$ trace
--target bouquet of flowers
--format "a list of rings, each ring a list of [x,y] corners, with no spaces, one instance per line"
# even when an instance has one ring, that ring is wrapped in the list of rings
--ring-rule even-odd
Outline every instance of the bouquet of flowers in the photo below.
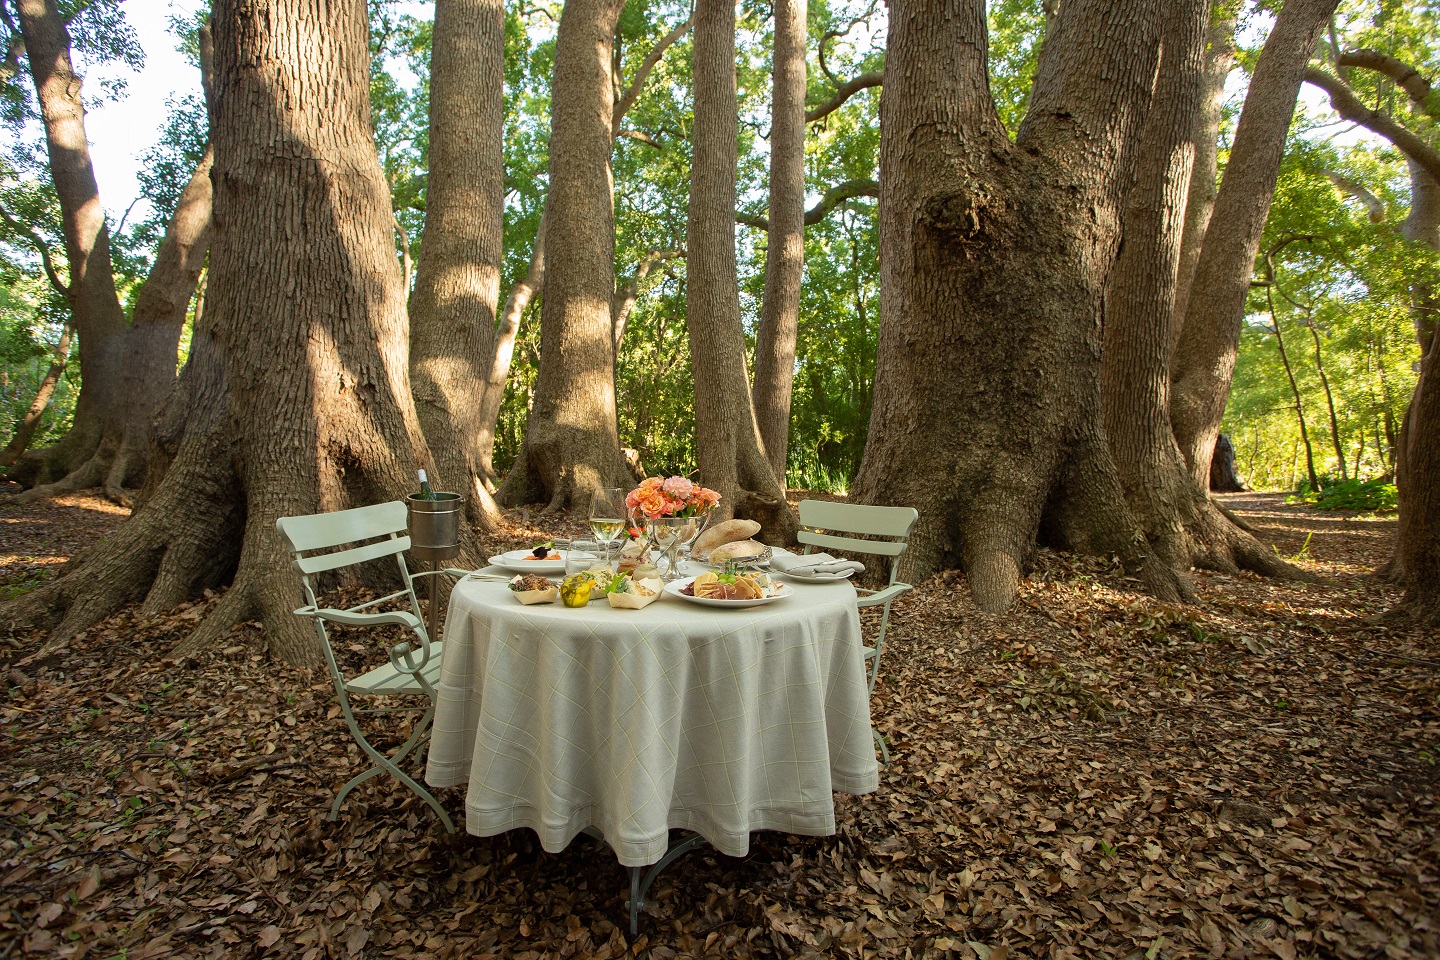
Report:
[[[642,516],[649,519],[657,519],[665,517],[693,517],[707,512],[719,503],[720,497],[718,492],[694,483],[685,477],[673,476],[667,478],[649,477],[642,481],[638,488],[627,495],[626,505],[632,516]]]

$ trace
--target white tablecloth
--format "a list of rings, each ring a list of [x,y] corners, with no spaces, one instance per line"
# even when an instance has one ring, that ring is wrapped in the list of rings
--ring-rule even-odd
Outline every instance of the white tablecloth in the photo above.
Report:
[[[488,836],[521,827],[533,828],[546,851],[559,852],[587,826],[599,830],[625,866],[647,866],[664,856],[670,827],[694,830],[725,854],[744,856],[754,829],[823,836],[835,833],[833,790],[862,795],[879,786],[854,590],[848,582],[791,585],[795,595],[765,606],[718,610],[666,595],[641,611],[613,609],[603,599],[576,610],[557,604],[522,606],[503,582],[469,580],[453,591],[445,632],[446,646],[425,780],[434,787],[467,784],[466,826],[469,833]]]

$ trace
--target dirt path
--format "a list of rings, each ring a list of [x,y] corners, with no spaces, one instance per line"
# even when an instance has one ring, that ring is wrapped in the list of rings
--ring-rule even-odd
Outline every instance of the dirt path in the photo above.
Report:
[[[625,877],[603,846],[581,837],[562,855],[543,854],[530,834],[448,838],[411,794],[385,780],[358,789],[334,825],[323,820],[331,793],[357,766],[327,681],[273,664],[258,626],[243,625],[214,653],[178,664],[163,658],[215,598],[159,618],[120,614],[44,662],[24,662],[35,638],[0,636],[0,803],[0,956],[249,957],[875,956],[1112,958],[1440,956],[1440,639],[1377,624],[1395,594],[1366,576],[1387,555],[1394,521],[1319,514],[1269,494],[1226,497],[1283,554],[1329,578],[1316,586],[1198,573],[1195,606],[1159,605],[1110,565],[1045,552],[1006,616],[977,614],[962,579],[937,576],[897,607],[873,709],[895,757],[875,795],[838,798],[839,834],[823,840],[757,833],[750,857],[735,860],[701,848],[670,867],[656,885],[640,939],[631,942],[622,928]],[[116,514],[81,496],[60,504],[0,510],[0,589],[23,590],[117,521]],[[440,796],[459,821],[464,794],[449,789]]]

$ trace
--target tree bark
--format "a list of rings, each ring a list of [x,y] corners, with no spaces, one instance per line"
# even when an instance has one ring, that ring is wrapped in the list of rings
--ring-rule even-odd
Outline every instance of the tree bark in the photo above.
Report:
[[[896,0],[891,5],[882,105],[880,226],[882,315],[871,426],[854,495],[861,501],[915,506],[921,517],[900,569],[910,582],[948,566],[963,566],[982,612],[1006,610],[1040,536],[1057,546],[1121,557],[1160,596],[1178,600],[1184,585],[1150,550],[1128,510],[1103,432],[1100,390],[1100,325],[1105,280],[1119,243],[1120,206],[1149,104],[1161,40],[1161,11],[1142,0],[1069,0],[1059,7],[1039,62],[1028,113],[1012,146],[988,90],[985,4],[976,0]]]
[[[472,566],[483,560],[474,542],[473,527],[492,528],[500,517],[484,481],[488,478],[482,444],[484,411],[474,395],[488,377],[493,358],[502,246],[504,106],[503,102],[504,16],[502,0],[436,0],[430,75],[429,138],[430,161],[422,251],[409,308],[411,377],[419,419],[434,458],[432,482],[465,495],[468,526],[462,533],[462,554]]]
[[[100,443],[107,415],[112,411],[118,383],[126,322],[115,290],[108,229],[99,194],[85,130],[80,77],[74,72],[68,32],[53,0],[16,0],[19,22],[43,120],[51,176],[60,202],[69,274],[67,296],[79,349],[81,384],[72,427],[56,445],[26,455],[11,476],[30,484],[47,482],[70,473],[88,462]],[[89,486],[100,482],[105,476],[102,470],[89,479]]]
[[[136,299],[122,380],[123,420],[119,426],[121,439],[108,469],[105,484],[107,498],[133,506],[125,488],[144,478],[148,454],[150,425],[157,408],[174,385],[179,341],[210,245],[212,229],[212,183],[213,149],[208,146],[178,201],[149,274]]]
[[[557,34],[552,90],[548,217],[563,229],[547,230],[547,265],[542,282],[541,362],[522,448],[498,495],[501,503],[547,502],[549,509],[587,510],[592,496],[601,487],[626,483],[629,475],[618,440],[610,305],[614,290],[614,222],[611,163],[614,94],[610,63],[616,26],[623,0],[566,0]]]
[[[364,0],[218,0],[214,8],[217,96],[213,115],[215,222],[205,323],[198,332],[184,378],[184,423],[173,460],[157,488],[116,534],[73,562],[62,577],[0,609],[0,620],[23,628],[52,627],[51,649],[124,604],[143,599],[142,610],[154,613],[234,576],[221,602],[180,647],[183,654],[217,640],[236,622],[260,618],[272,652],[295,664],[318,664],[315,635],[291,612],[299,595],[294,573],[273,528],[276,518],[396,499],[413,487],[412,465],[429,460],[409,386],[404,296],[391,233],[389,193],[376,156],[369,118],[367,17]],[[172,426],[162,418],[161,442]]]
[[[735,12],[732,0],[697,0],[694,12],[694,126],[687,236],[687,315],[695,393],[697,455],[701,481],[722,494],[717,517],[745,516],[762,523],[761,537],[772,543],[790,542],[798,525],[785,499],[785,490],[765,456],[751,396],[740,311],[735,244],[735,211],[738,122],[735,77]]]
[[[19,423],[6,447],[0,453],[0,466],[8,466],[15,463],[27,448],[38,427],[44,412],[48,407],[55,388],[64,370],[70,351],[73,327],[67,322],[63,327],[60,339],[52,353],[52,360],[38,388],[34,399]]]
[[[1221,434],[1217,440],[1215,455],[1212,458],[1212,466],[1209,489],[1215,492],[1242,492],[1246,489],[1237,472],[1235,448],[1227,435]]]
[[[1273,193],[1299,88],[1318,35],[1337,5],[1337,0],[1286,0],[1263,48],[1250,84],[1225,173],[1201,250],[1173,363],[1172,424],[1195,486],[1202,491],[1208,483],[1210,461],[1232,380],[1246,295]]]
[[[762,447],[782,487],[786,476],[789,422],[804,262],[804,237],[806,42],[807,0],[776,0],[774,16],[774,53],[769,185],[769,223],[761,319],[757,333],[753,400]]]
[[[483,386],[480,402],[480,462],[487,488],[493,484],[496,477],[493,464],[493,454],[499,415],[513,359],[514,346],[525,310],[543,281],[546,216],[542,211],[526,275],[513,286],[507,298],[496,330],[494,352]]]
[[[1407,587],[1401,603],[1391,612],[1394,618],[1433,628],[1440,627],[1440,370],[1437,362],[1440,352],[1431,345],[1422,358],[1420,374],[1401,433],[1403,474],[1397,471],[1400,516],[1397,558]]]
[[[1173,354],[1181,330],[1205,234],[1208,227],[1218,191],[1218,144],[1225,97],[1225,85],[1235,59],[1234,36],[1237,24],[1235,12],[1217,13],[1207,27],[1201,82],[1201,97],[1194,135],[1194,161],[1186,203],[1174,298],[1175,321],[1171,326],[1170,350]]]
[[[1158,81],[1141,141],[1135,179],[1126,197],[1123,219],[1124,242],[1107,280],[1101,373],[1104,420],[1109,446],[1129,506],[1156,555],[1181,573],[1193,565],[1233,572],[1240,565],[1275,574],[1284,566],[1264,546],[1230,522],[1208,499],[1208,487],[1194,487],[1170,426],[1170,355],[1185,237],[1192,228],[1197,193],[1191,185],[1193,158],[1203,152],[1195,137],[1209,135],[1205,124],[1195,125],[1196,112],[1209,94],[1207,70],[1214,64],[1202,60],[1207,4],[1202,1],[1173,9],[1167,19]]]

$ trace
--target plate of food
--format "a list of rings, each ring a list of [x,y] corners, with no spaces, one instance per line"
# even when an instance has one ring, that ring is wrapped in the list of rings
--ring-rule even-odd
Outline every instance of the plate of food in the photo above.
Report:
[[[665,585],[665,592],[687,601],[703,605],[736,608],[750,607],[766,604],[789,596],[795,591],[784,583],[773,580],[765,573],[725,573],[707,572],[696,577],[673,581]]]
[[[565,570],[565,554],[548,544],[540,544],[530,550],[515,550],[488,558],[490,564],[503,569],[528,574],[563,574]]]

